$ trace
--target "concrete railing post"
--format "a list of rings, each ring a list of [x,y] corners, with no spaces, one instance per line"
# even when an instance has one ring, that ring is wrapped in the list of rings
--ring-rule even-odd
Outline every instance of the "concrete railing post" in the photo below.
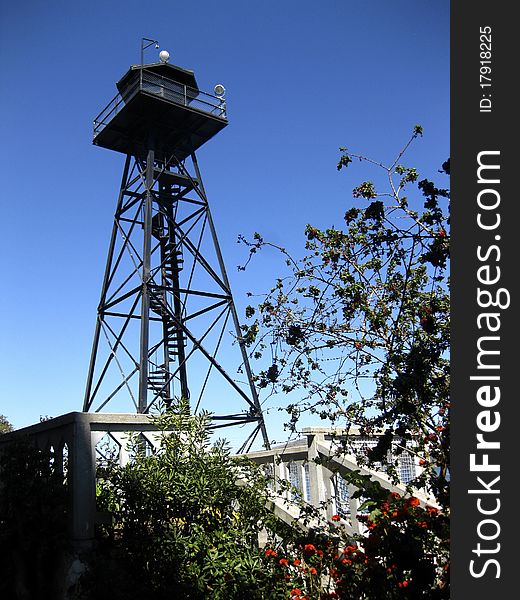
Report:
[[[69,451],[72,511],[71,536],[74,542],[82,544],[93,540],[96,508],[95,485],[95,449],[92,444],[92,440],[89,415],[77,413],[74,424],[74,433]]]
[[[325,469],[321,463],[317,445],[319,441],[323,443],[324,437],[322,433],[307,433],[308,447],[309,480],[310,484],[310,503],[316,507],[320,507],[324,503],[330,498],[330,477],[326,477],[329,469]]]

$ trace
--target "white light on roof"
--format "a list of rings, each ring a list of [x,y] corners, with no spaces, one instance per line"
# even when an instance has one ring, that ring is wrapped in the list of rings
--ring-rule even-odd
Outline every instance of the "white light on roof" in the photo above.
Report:
[[[226,91],[224,86],[221,84],[217,84],[214,88],[214,92],[217,97],[222,97],[224,96]]]
[[[164,50],[162,50],[159,54],[160,61],[163,63],[167,63],[170,57],[170,55],[168,51]]]

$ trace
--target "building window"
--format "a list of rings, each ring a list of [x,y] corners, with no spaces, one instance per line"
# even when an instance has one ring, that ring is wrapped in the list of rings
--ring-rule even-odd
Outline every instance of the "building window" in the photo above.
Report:
[[[309,464],[305,462],[304,467],[304,480],[305,484],[304,489],[305,501],[310,503],[312,498],[311,493],[311,486],[309,468]]]
[[[416,477],[416,471],[414,461],[412,456],[407,452],[403,451],[399,458],[399,473],[400,479],[402,483],[406,484]]]
[[[334,491],[334,499],[335,513],[339,515],[343,518],[349,521],[351,516],[350,496],[348,484],[342,476],[337,474],[332,478],[332,482]]]
[[[302,496],[301,492],[303,491],[302,482],[301,464],[296,462],[289,462],[287,466],[289,483],[296,489],[290,492],[291,499],[296,500],[300,500]]]

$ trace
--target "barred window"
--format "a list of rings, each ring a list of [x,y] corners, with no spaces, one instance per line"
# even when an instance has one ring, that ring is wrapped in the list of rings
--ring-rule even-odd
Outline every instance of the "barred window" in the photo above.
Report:
[[[343,518],[349,520],[351,515],[350,496],[348,485],[344,478],[337,474],[333,477],[332,481],[334,492],[334,496],[335,512]]]
[[[311,502],[311,486],[309,468],[309,464],[305,462],[304,467],[304,479],[305,485],[304,487],[305,499],[307,502]]]
[[[301,464],[296,462],[289,462],[287,466],[288,474],[288,479],[291,485],[299,491],[299,493],[294,491],[291,494],[292,499],[297,500],[301,499],[302,495],[301,494],[302,490],[303,492],[302,481]]]
[[[406,484],[416,477],[416,473],[415,464],[412,455],[407,452],[403,452],[399,458],[399,473],[400,479],[402,483]]]

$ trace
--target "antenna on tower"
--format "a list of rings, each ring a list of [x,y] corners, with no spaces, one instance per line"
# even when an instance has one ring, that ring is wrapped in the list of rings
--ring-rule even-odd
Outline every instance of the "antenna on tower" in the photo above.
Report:
[[[144,63],[144,51],[151,46],[155,44],[155,49],[159,49],[159,44],[157,40],[149,38],[144,37],[142,38],[141,39],[141,67],[143,67]]]

